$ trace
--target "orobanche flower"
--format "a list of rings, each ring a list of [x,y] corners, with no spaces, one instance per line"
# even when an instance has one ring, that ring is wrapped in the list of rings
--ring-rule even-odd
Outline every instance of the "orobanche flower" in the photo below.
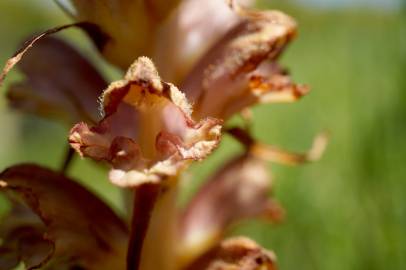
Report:
[[[207,156],[217,145],[220,137],[221,121],[213,118],[207,118],[196,123],[191,118],[192,110],[184,94],[171,84],[161,81],[153,64],[149,59],[144,57],[137,60],[129,69],[124,80],[112,83],[104,92],[102,99],[105,116],[96,126],[90,128],[84,123],[77,124],[70,132],[69,141],[72,146],[80,155],[90,157],[97,160],[107,160],[113,167],[110,176],[111,181],[120,186],[135,186],[145,182],[155,182],[166,176],[173,176],[177,174],[178,170],[186,160],[200,160]]]
[[[318,136],[309,152],[301,154],[292,153],[257,141],[250,133],[251,118],[248,108],[258,103],[293,102],[308,92],[308,87],[293,83],[286,70],[277,63],[277,59],[295,35],[297,26],[293,18],[279,11],[262,11],[247,9],[253,1],[241,1],[242,7],[235,1],[211,0],[151,0],[111,0],[89,1],[70,0],[57,2],[76,21],[72,24],[51,29],[28,39],[17,53],[8,60],[0,77],[0,85],[10,70],[17,65],[24,76],[24,80],[8,85],[7,96],[13,108],[58,120],[72,127],[67,137],[71,148],[59,172],[32,164],[15,165],[0,173],[0,189],[10,201],[11,209],[0,222],[0,270],[10,270],[22,263],[27,269],[202,270],[276,270],[276,255],[246,237],[227,237],[232,227],[244,219],[257,218],[278,222],[284,217],[284,211],[275,198],[270,198],[272,187],[266,161],[292,165],[318,160],[326,145],[326,135]],[[110,167],[108,178],[115,185],[122,187],[127,199],[124,206],[129,212],[120,216],[75,180],[68,176],[68,166],[74,155],[74,150],[80,155]],[[205,160],[219,145],[222,134],[229,135],[242,144],[244,150],[213,173],[184,208],[177,204],[182,174],[192,162]],[[50,35],[71,27],[78,27],[87,33],[104,59],[126,72],[123,79],[109,85],[96,67],[68,43]],[[224,126],[227,119],[240,112],[247,126]]]

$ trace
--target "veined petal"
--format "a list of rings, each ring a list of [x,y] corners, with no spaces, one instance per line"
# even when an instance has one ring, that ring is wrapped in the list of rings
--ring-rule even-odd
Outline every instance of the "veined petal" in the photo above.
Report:
[[[279,204],[269,198],[269,194],[271,186],[271,180],[264,162],[247,153],[229,162],[214,175],[205,184],[193,198],[185,210],[180,221],[181,249],[180,253],[183,261],[187,261],[205,252],[214,246],[218,244],[224,234],[229,227],[237,222],[248,218],[257,217],[261,217],[276,220],[280,219],[283,212]]]
[[[21,110],[47,117],[52,117],[72,123],[82,120],[88,122],[96,122],[99,117],[98,112],[98,98],[107,85],[105,81],[92,64],[69,45],[61,40],[53,37],[47,37],[38,41],[24,56],[17,65],[26,77],[25,81],[12,84],[9,88],[7,95],[11,105]]]
[[[125,225],[115,214],[112,210],[96,197],[74,181],[54,172],[35,165],[27,165],[13,166],[0,174],[0,190],[6,193],[11,198],[16,198],[13,211],[5,219],[5,223],[1,225],[1,236],[4,241],[0,247],[0,254],[18,254],[17,258],[25,263],[28,269],[35,269],[42,266],[46,269],[63,269],[71,267],[79,267],[83,269],[125,269],[125,262],[128,233]],[[0,265],[0,269],[11,269],[9,265]]]
[[[296,23],[292,18],[279,11],[248,11],[237,9],[242,17],[240,23],[228,32],[200,61],[188,76],[182,86],[189,100],[196,104],[194,115],[197,119],[206,115],[226,119],[234,113],[238,112],[250,105],[260,102],[272,101],[269,93],[305,93],[301,86],[294,85],[287,76],[274,62],[289,42],[296,34]]]
[[[168,17],[171,12],[178,4],[181,0],[85,0],[70,0],[77,11],[75,15],[77,21],[84,21],[93,23],[99,26],[101,30],[109,36],[109,39],[99,48],[104,56],[112,63],[126,69],[138,57],[142,55],[152,55],[153,44],[156,39],[156,32],[163,20]]]
[[[248,238],[244,237],[235,237],[223,241],[217,246],[206,253],[189,266],[184,269],[189,270],[255,270],[276,270],[276,258],[273,252],[267,250],[261,247],[256,243]]]
[[[131,66],[123,80],[112,83],[104,93],[103,102],[105,118],[92,128],[83,123],[77,124],[71,131],[69,138],[72,147],[82,155],[97,160],[103,160],[109,162],[114,169],[109,173],[111,181],[120,186],[132,186],[147,182],[156,182],[161,180],[161,176],[173,176],[190,160],[200,160],[207,156],[217,145],[220,137],[220,121],[212,118],[207,118],[195,123],[191,118],[191,107],[183,94],[174,85],[161,81],[153,64],[147,57],[141,57]]]
[[[200,0],[184,0],[166,22],[162,25],[157,38],[156,47],[153,58],[163,79],[178,83],[183,80],[199,59],[218,41],[232,28],[240,22],[240,17],[228,5],[226,0],[206,0],[203,2]],[[251,4],[255,1],[249,0],[239,1],[246,6]]]

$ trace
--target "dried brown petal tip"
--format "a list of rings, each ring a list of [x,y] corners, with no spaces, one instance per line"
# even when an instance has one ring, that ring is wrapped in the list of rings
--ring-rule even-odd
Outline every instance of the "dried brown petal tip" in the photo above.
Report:
[[[183,93],[178,90],[174,85],[161,81],[153,64],[147,57],[141,57],[130,67],[124,79],[111,84],[104,93],[102,100],[105,116],[95,127],[89,127],[83,123],[77,124],[71,131],[69,140],[73,148],[83,156],[106,161],[112,165],[113,169],[110,173],[110,178],[112,182],[120,186],[133,186],[148,182],[156,182],[161,180],[163,176],[174,176],[186,165],[188,160],[200,160],[206,157],[218,144],[220,137],[221,120],[206,118],[197,123],[191,119],[191,107]]]
[[[279,67],[275,64],[266,63],[266,64],[261,65],[261,67],[254,72],[252,74],[249,79],[249,86],[252,96],[256,98],[258,102],[263,103],[274,103],[293,102],[297,100],[303,96],[309,93],[310,89],[308,86],[293,83],[289,75],[286,74],[284,70]]]

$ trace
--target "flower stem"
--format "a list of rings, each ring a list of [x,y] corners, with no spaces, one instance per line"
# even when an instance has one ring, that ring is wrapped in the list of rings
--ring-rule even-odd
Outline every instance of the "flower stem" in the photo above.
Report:
[[[60,171],[61,173],[65,174],[69,167],[74,156],[75,152],[75,150],[68,145],[63,162],[61,166]]]
[[[176,211],[176,184],[169,186],[164,186],[160,184],[143,184],[135,189],[133,214],[131,226],[131,235],[127,257],[127,270],[173,270],[175,261],[175,249],[174,247]]]

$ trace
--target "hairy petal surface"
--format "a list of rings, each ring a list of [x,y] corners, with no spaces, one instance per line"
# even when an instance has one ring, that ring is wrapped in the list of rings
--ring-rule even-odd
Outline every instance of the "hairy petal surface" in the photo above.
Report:
[[[203,253],[218,244],[225,232],[232,225],[241,220],[254,217],[261,217],[276,220],[280,219],[283,212],[279,205],[268,197],[270,192],[271,184],[270,178],[268,174],[266,164],[262,161],[248,154],[244,154],[228,163],[209,179],[197,193],[184,211],[180,221],[181,250],[180,255],[186,261]]]
[[[52,117],[69,123],[73,123],[82,120],[88,122],[95,122],[99,118],[98,113],[98,98],[107,85],[103,78],[87,59],[82,56],[68,44],[54,37],[46,37],[37,42],[24,56],[17,65],[26,77],[24,81],[10,85],[7,94],[10,104],[17,109],[47,117]]]
[[[181,0],[85,0],[70,0],[76,10],[74,15],[76,20],[90,22],[98,25],[102,32],[109,37],[102,45],[96,43],[104,56],[112,63],[124,69],[128,68],[133,61],[138,57],[142,55],[151,55],[156,36],[157,30],[161,24],[178,4]]]
[[[72,180],[50,170],[34,165],[25,164],[11,167],[0,174],[0,189],[13,201],[13,209],[0,226],[0,237],[4,239],[0,247],[1,262],[0,269],[13,269],[15,262],[22,260],[30,270],[40,267],[47,269],[71,269],[76,266],[82,269],[125,269],[125,262],[128,233],[125,225],[109,207],[88,191]],[[4,260],[3,254],[10,258],[14,255],[15,260]]]
[[[187,270],[252,270],[276,270],[276,258],[273,252],[264,249],[253,241],[245,237],[235,237],[223,241],[218,245],[199,258],[192,264],[185,268]]]
[[[153,64],[147,57],[141,57],[131,66],[123,80],[112,83],[104,93],[103,98],[103,104],[105,116],[96,126],[90,127],[83,123],[78,124],[72,128],[69,138],[71,145],[80,155],[109,162],[113,168],[110,174],[110,180],[120,186],[133,186],[147,182],[159,182],[163,176],[175,176],[188,160],[200,160],[204,158],[217,146],[220,135],[220,127],[221,121],[211,118],[204,119],[197,123],[191,119],[191,107],[183,94],[174,85],[161,81]]]
[[[220,118],[225,119],[247,107],[258,102],[271,102],[272,99],[265,97],[270,93],[292,92],[296,93],[306,93],[305,89],[293,84],[284,72],[274,62],[295,35],[296,31],[296,23],[292,18],[279,11],[249,11],[239,8],[235,11],[241,15],[239,24],[235,26],[203,56],[188,76],[182,86],[189,100],[196,104],[194,115],[197,119],[209,115]]]

